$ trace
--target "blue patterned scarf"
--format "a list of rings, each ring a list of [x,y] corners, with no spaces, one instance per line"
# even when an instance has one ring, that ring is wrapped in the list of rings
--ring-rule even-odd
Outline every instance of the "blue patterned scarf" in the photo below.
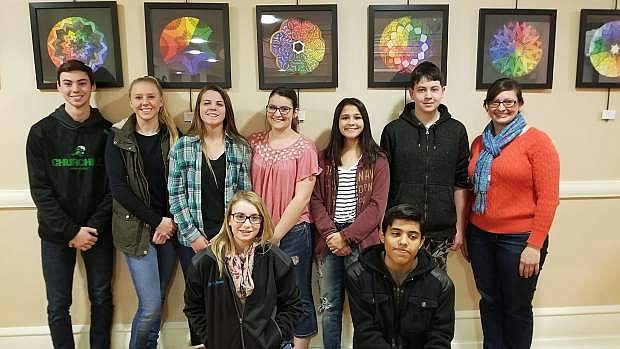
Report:
[[[486,208],[487,195],[488,189],[491,179],[490,173],[493,159],[498,156],[503,148],[522,132],[526,125],[526,122],[520,111],[515,118],[497,135],[493,135],[493,125],[491,121],[485,128],[482,135],[483,144],[483,148],[476,163],[473,175],[473,188],[475,195],[475,200],[473,208],[475,213],[480,214],[484,213]]]

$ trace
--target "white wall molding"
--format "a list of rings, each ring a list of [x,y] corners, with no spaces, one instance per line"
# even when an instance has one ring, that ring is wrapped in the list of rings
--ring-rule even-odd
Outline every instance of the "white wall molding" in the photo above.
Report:
[[[561,199],[573,199],[586,198],[591,199],[616,198],[620,198],[620,180],[589,180],[587,181],[564,181],[560,182],[560,195]],[[0,209],[35,208],[35,207],[30,195],[29,189],[22,189],[0,190]]]
[[[0,190],[0,208],[35,208],[34,202],[32,200],[29,189],[19,189],[17,190]]]
[[[533,349],[617,349],[620,342],[620,305],[565,307],[551,308],[539,308],[534,310],[535,322]],[[51,347],[51,341],[47,325],[33,327],[10,327],[0,328],[0,348],[27,349],[38,347]],[[482,347],[479,315],[477,310],[456,312],[455,338],[452,345],[453,349],[478,349]],[[159,349],[178,349],[189,348],[187,341],[188,330],[186,322],[168,322],[162,327]],[[130,324],[115,324],[112,329],[112,349],[126,348],[129,340]],[[88,337],[89,325],[75,325],[73,328],[76,341],[76,349],[88,349]],[[314,349],[322,348],[321,338],[317,335],[310,346]],[[344,338],[343,343],[343,348],[351,348],[351,338]]]
[[[595,181],[564,181],[560,182],[560,197],[563,199],[588,198],[615,198],[620,197],[620,180],[597,180]]]

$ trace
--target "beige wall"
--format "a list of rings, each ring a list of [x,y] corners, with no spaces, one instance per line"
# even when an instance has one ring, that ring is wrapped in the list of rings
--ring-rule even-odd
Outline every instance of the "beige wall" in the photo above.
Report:
[[[579,15],[579,8],[608,8],[614,5],[612,0],[520,0],[520,8],[558,8],[553,90],[526,92],[524,112],[529,122],[550,134],[560,152],[562,180],[593,180],[620,179],[620,162],[616,153],[620,143],[617,121],[603,122],[598,118],[605,105],[606,91],[574,89]],[[545,307],[620,304],[620,280],[617,225],[613,218],[620,210],[620,199],[594,199],[590,200],[562,200],[551,234],[551,251],[536,294],[536,306]],[[5,0],[0,15],[0,121],[3,130],[0,140],[0,155],[3,163],[0,190],[25,189],[27,185],[24,146],[29,127],[63,102],[56,92],[36,90],[27,0]],[[374,136],[378,139],[383,125],[396,116],[403,104],[403,91],[366,89],[367,9],[370,0],[339,0],[338,4],[339,48],[339,88],[301,92],[301,104],[308,117],[301,130],[323,147],[334,106],[344,96],[356,96],[366,103],[372,119]],[[44,287],[41,274],[39,240],[36,234],[35,209],[0,209],[0,243],[2,247],[0,275],[0,327],[42,325],[46,323]],[[514,0],[452,0],[439,2],[450,4],[447,104],[454,115],[467,126],[471,138],[479,133],[488,118],[480,107],[483,91],[475,91],[475,76],[478,7],[513,7]],[[245,134],[260,128],[267,93],[257,89],[256,41],[254,8],[256,4],[291,4],[295,1],[264,1],[230,0],[232,83],[231,95],[240,127]],[[125,84],[146,73],[143,1],[121,0],[119,4],[120,37]],[[136,303],[124,261],[118,257],[115,278],[115,323],[129,323]],[[459,255],[451,257],[449,269],[457,287],[457,310],[476,309],[477,296],[469,267]],[[95,94],[95,102],[111,120],[116,121],[128,115],[127,88],[101,90]],[[82,269],[77,269],[74,312],[76,323],[87,323],[88,308]],[[181,321],[182,279],[177,274],[167,306],[170,320]],[[188,90],[166,91],[169,109],[178,119],[188,108]],[[406,1],[376,0],[371,4],[394,4]],[[618,105],[618,93],[611,94],[612,109]],[[302,4],[320,3],[325,1],[301,0]],[[413,1],[418,5],[435,1]]]

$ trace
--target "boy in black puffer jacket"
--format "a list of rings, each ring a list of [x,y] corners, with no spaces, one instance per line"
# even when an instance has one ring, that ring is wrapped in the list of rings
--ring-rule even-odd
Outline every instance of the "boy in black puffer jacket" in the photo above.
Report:
[[[382,224],[381,240],[383,244],[369,248],[362,254],[357,262],[348,267],[346,280],[349,293],[349,302],[354,328],[353,349],[413,349],[450,348],[454,332],[454,286],[445,272],[436,266],[426,251],[421,249],[424,242],[423,222],[415,207],[409,204],[400,204],[388,210]]]

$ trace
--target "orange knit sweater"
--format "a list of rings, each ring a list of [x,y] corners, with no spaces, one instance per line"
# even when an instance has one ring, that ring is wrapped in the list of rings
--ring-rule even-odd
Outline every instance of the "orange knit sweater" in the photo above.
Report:
[[[543,132],[534,128],[530,128],[507,145],[492,162],[490,183],[487,195],[487,204],[485,212],[480,215],[472,211],[469,222],[486,231],[496,233],[516,233],[531,232],[528,243],[541,248],[546,238],[554,218],[555,212],[559,202],[559,156],[550,138]],[[471,159],[469,165],[468,172],[470,179],[483,146],[481,135],[472,142]]]

